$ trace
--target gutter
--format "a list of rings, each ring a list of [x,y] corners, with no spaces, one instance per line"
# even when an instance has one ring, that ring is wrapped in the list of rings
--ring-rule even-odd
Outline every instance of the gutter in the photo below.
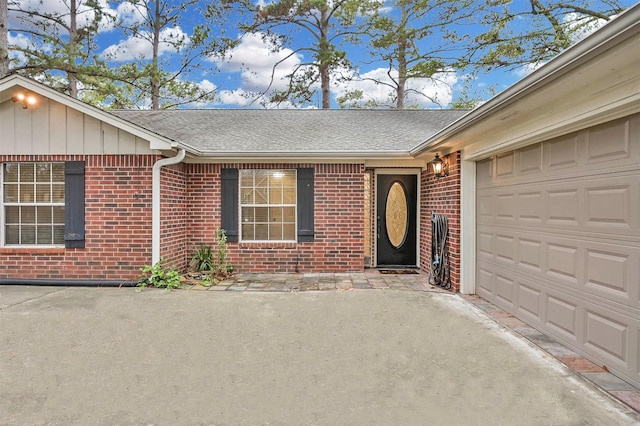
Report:
[[[539,69],[527,76],[493,98],[452,123],[410,151],[411,155],[416,156],[439,147],[447,141],[451,136],[464,130],[477,122],[518,101],[522,98],[566,74],[592,58],[599,52],[607,50],[632,36],[640,31],[640,4],[636,4],[600,29],[593,33],[582,41],[561,53]]]
[[[152,265],[154,265],[160,261],[160,242],[161,220],[161,193],[160,189],[161,183],[161,168],[165,166],[177,164],[183,161],[186,155],[186,150],[180,147],[176,156],[158,160],[154,165],[152,171]]]

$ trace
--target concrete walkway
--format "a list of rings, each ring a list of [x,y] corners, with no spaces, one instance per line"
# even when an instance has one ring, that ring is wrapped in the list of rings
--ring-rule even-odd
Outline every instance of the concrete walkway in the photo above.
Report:
[[[211,424],[246,425],[262,424],[495,425],[585,424],[602,425],[640,424],[637,413],[592,385],[539,347],[502,326],[480,300],[468,299],[426,286],[420,291],[399,291],[394,289],[338,291],[306,291],[292,287],[278,291],[268,289],[275,281],[293,279],[280,276],[266,282],[246,276],[246,287],[240,292],[239,275],[226,291],[170,291],[150,289],[0,286],[0,424],[106,424],[166,425]],[[251,284],[264,284],[262,292]]]

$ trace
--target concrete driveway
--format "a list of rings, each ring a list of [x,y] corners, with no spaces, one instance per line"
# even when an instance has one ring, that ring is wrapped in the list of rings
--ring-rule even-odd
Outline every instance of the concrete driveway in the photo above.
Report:
[[[278,293],[145,290],[141,292],[131,288],[67,288],[0,286],[0,425],[194,425],[199,424],[244,425],[586,425],[639,424],[625,407],[596,390],[536,347],[505,330],[459,296],[444,293],[377,290]]]

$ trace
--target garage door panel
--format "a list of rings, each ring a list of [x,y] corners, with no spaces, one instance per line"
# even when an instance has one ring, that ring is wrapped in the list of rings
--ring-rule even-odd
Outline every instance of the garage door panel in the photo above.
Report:
[[[546,325],[550,328],[565,335],[565,337],[574,342],[578,341],[578,303],[575,299],[559,295],[548,295],[546,302]]]
[[[543,148],[544,155],[543,170],[548,171],[564,170],[568,168],[576,168],[579,166],[578,151],[578,139],[577,135],[569,135],[571,136],[560,137],[544,143]]]
[[[478,294],[553,336],[573,349],[640,387],[640,154],[640,113],[635,115],[493,157],[483,161],[478,176],[482,173],[482,185],[477,185],[477,248]]]
[[[477,280],[476,285],[476,291],[479,296],[489,299],[493,299],[495,286],[494,274],[488,269],[483,268],[479,268],[476,277]]]
[[[637,263],[637,256],[633,256],[628,253],[621,253],[618,246],[609,251],[598,249],[590,249],[587,253],[587,273],[586,286],[591,288],[594,292],[603,296],[611,296],[617,298],[623,298],[630,305],[633,296],[630,292],[631,286],[629,281],[633,278],[638,283],[637,274],[633,267],[633,263]],[[632,258],[636,258],[636,262],[632,262]]]
[[[539,190],[531,191],[533,190],[525,190],[518,194],[518,198],[517,202],[518,208],[518,219],[532,225],[535,224],[541,224],[545,216],[545,207],[544,198],[545,194]]]
[[[544,313],[542,300],[544,295],[541,290],[535,287],[535,285],[530,285],[526,283],[520,283],[518,290],[518,311],[537,324],[541,323]]]
[[[555,242],[551,242],[546,245],[547,273],[550,278],[554,280],[560,280],[566,284],[572,286],[577,287],[578,277],[579,271],[578,267],[580,262],[580,251],[579,247],[573,245],[563,244]],[[553,240],[558,242],[558,239]]]
[[[584,342],[585,346],[595,352],[598,352],[605,358],[613,359],[618,366],[624,368],[628,368],[629,354],[629,349],[628,345],[630,328],[629,322],[624,317],[612,318],[615,316],[608,312],[605,313],[600,310],[590,309],[585,309],[585,331]]]
[[[542,173],[542,144],[537,144],[532,146],[524,148],[516,152],[516,162],[517,160],[516,174],[519,176]]]
[[[498,180],[513,177],[515,174],[515,152],[510,152],[505,154],[499,155],[497,156],[496,167],[496,177]]]
[[[630,138],[634,137],[631,126],[631,120],[622,120],[604,124],[593,128],[585,135],[587,147],[588,159],[588,163],[592,163],[630,158],[631,154],[630,149]]]
[[[495,296],[498,303],[501,307],[505,307],[512,310],[516,304],[514,302],[515,298],[515,289],[516,285],[515,278],[506,274],[496,274]]]
[[[543,257],[543,245],[541,241],[524,237],[520,237],[518,240],[518,247],[517,251],[518,255],[519,266],[535,272],[541,272],[543,265],[545,265]]]

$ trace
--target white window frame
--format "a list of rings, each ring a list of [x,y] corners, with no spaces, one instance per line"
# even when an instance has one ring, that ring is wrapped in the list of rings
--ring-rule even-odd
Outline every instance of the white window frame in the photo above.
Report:
[[[36,173],[36,168],[38,164],[48,164],[51,166],[50,171],[50,178],[48,182],[50,189],[50,195],[53,194],[52,184],[60,184],[65,185],[65,179],[63,174],[62,181],[53,181],[51,173],[55,164],[64,166],[64,162],[58,161],[31,161],[27,162],[11,161],[0,163],[0,188],[2,188],[0,200],[0,222],[1,226],[0,233],[0,243],[2,247],[9,247],[24,248],[35,247],[39,248],[58,247],[65,247],[64,240],[57,244],[52,243],[46,244],[37,244],[37,236],[38,218],[35,219],[36,232],[35,239],[36,242],[32,244],[21,243],[15,244],[7,244],[7,238],[6,207],[19,207],[23,206],[46,207],[65,207],[65,202],[55,202],[51,201],[47,202],[40,202],[36,201],[28,203],[19,201],[19,194],[18,197],[18,202],[5,202],[5,166],[8,164],[19,164],[20,166],[30,164],[34,164],[34,173]],[[50,223],[45,224],[52,226],[52,236],[54,233],[54,226],[65,225],[65,223],[55,223],[52,218]],[[35,175],[34,178],[34,194],[37,194],[37,185],[43,183],[38,183]],[[18,173],[18,195],[20,190],[20,173]],[[22,218],[17,225],[23,227]]]
[[[297,169],[293,168],[291,169],[239,169],[239,182],[238,187],[239,195],[239,208],[238,212],[239,218],[239,241],[247,243],[262,243],[297,242],[298,223],[297,212]],[[282,224],[292,224],[294,228],[294,232],[293,239],[245,239],[243,233],[243,219],[243,208],[263,208],[277,207],[286,208],[294,208],[294,222],[279,222]],[[242,189],[244,188],[242,184],[244,175],[251,173],[253,177],[254,187],[255,190],[255,180],[256,172],[267,172],[273,174],[287,172],[293,172],[294,180],[295,184],[294,188],[295,199],[294,203],[279,203],[268,203],[264,204],[252,203],[243,203],[242,196]],[[258,223],[254,221],[254,225]],[[269,223],[264,224],[269,225]]]

